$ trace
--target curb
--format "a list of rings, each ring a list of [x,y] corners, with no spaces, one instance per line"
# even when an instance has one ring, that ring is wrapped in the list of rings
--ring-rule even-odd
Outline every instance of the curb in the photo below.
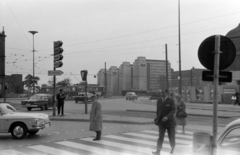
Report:
[[[157,113],[155,111],[151,111],[141,110],[127,110],[125,111],[135,112],[139,112],[152,113]],[[196,116],[201,116],[212,117],[212,115],[208,115],[198,114],[189,114],[187,115]],[[238,116],[218,116],[218,118],[226,118],[224,119],[229,118],[234,118]]]
[[[113,120],[103,120],[103,122],[112,123],[127,124],[137,124],[141,125],[150,124],[154,124],[153,120],[152,122],[139,122],[129,121]],[[50,120],[53,121],[69,121],[84,122],[88,122],[90,121],[86,119],[70,118],[56,118],[50,117]]]

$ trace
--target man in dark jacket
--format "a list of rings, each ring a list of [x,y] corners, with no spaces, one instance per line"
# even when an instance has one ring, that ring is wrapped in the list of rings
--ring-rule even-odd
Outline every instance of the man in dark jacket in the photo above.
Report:
[[[166,89],[162,92],[162,96],[163,98],[158,99],[157,104],[157,115],[156,120],[155,122],[159,129],[159,137],[157,141],[157,150],[151,154],[155,155],[160,155],[160,150],[161,152],[163,141],[164,143],[164,138],[166,130],[167,130],[169,139],[170,145],[172,149],[170,153],[171,154],[172,154],[175,146],[175,128],[176,124],[175,120],[174,115],[176,109],[175,105],[174,100],[169,97],[169,93],[167,89]]]
[[[66,97],[64,94],[64,93],[62,89],[60,89],[59,92],[56,97],[57,97],[58,103],[58,115],[60,115],[60,108],[61,110],[61,116],[64,116],[64,100]]]

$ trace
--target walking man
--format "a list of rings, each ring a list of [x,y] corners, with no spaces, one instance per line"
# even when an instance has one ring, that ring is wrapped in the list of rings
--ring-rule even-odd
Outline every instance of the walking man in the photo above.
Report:
[[[57,93],[58,107],[58,117],[60,114],[60,109],[61,111],[61,116],[64,116],[64,100],[66,97],[64,94],[63,90],[61,89],[60,88],[58,95]]]
[[[155,120],[155,124],[158,126],[159,130],[159,137],[157,141],[157,144],[156,151],[151,153],[154,155],[160,155],[160,151],[161,151],[164,140],[164,136],[167,129],[169,141],[170,142],[171,150],[170,154],[172,154],[174,150],[175,144],[175,128],[176,124],[175,120],[174,115],[176,109],[175,105],[174,100],[169,97],[169,93],[167,89],[166,89],[162,92],[162,96],[163,98],[158,99],[157,104],[157,116]]]
[[[90,115],[90,126],[89,130],[91,131],[95,131],[96,133],[96,138],[92,140],[95,141],[101,140],[101,136],[102,124],[102,108],[100,103],[98,102],[97,98],[98,97],[94,95],[94,96],[91,97],[93,101],[91,110]]]

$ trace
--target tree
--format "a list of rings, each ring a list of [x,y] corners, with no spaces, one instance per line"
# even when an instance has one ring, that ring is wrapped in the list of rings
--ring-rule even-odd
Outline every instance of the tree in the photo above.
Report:
[[[38,85],[38,80],[39,82],[40,78],[36,76],[34,78],[32,75],[29,74],[25,77],[25,81],[24,79],[23,84],[28,88],[28,92],[31,92],[33,88],[33,84]]]
[[[19,93],[17,94],[22,93],[23,93],[23,89],[24,91],[23,86],[19,85],[18,85],[16,86],[15,87],[15,93]]]
[[[69,87],[71,84],[71,79],[67,78],[61,81],[57,82],[57,85],[60,85],[64,87]]]
[[[52,77],[53,78],[49,79],[48,84],[52,86],[53,86],[54,82],[54,78]],[[57,78],[55,76],[55,81],[57,81]]]

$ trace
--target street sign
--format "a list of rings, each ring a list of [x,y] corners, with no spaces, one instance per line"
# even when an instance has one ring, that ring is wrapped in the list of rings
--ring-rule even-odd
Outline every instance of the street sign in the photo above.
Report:
[[[219,74],[219,82],[232,82],[232,72],[224,71],[220,71]],[[203,71],[202,74],[202,80],[205,81],[212,81],[214,80],[214,76],[212,75],[214,75],[213,71]]]
[[[55,76],[53,75],[58,76],[59,76],[63,74],[63,73],[65,73],[60,70],[54,70],[56,71],[52,70],[49,70],[48,72],[48,76]]]
[[[58,61],[63,59],[63,55],[61,54],[56,54],[58,55],[54,55],[54,61]]]
[[[206,68],[210,70],[213,70],[214,68],[214,58],[215,52],[214,54],[215,48],[215,35],[207,38],[202,42],[198,50],[198,57],[201,64]],[[221,70],[225,69],[230,66],[233,62],[236,56],[236,50],[235,46],[231,40],[227,37],[223,36],[220,36],[220,52],[221,50],[220,57],[219,70]]]
[[[62,67],[63,64],[61,60],[59,61],[54,62],[54,68],[57,68]]]

